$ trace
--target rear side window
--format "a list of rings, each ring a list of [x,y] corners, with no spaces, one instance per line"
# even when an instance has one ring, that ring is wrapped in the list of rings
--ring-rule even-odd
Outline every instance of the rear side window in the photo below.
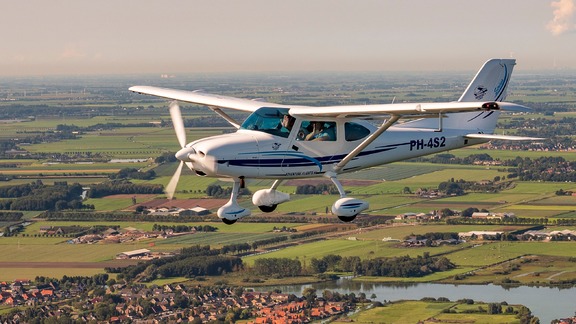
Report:
[[[364,138],[370,134],[370,130],[363,126],[359,124],[352,122],[348,122],[346,123],[345,124],[345,137],[346,141],[356,141]]]

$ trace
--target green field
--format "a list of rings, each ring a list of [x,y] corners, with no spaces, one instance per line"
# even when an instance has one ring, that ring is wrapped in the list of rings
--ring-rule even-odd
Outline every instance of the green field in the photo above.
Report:
[[[37,244],[21,244],[13,243],[8,245],[4,244],[0,245],[0,261],[3,262],[99,262],[112,260],[118,253],[144,248],[148,248],[148,244],[122,244],[110,245],[66,244],[46,244],[43,239],[37,239]]]
[[[575,183],[547,183],[514,181],[514,188],[496,193],[469,193],[463,196],[438,199],[426,199],[402,192],[407,186],[413,193],[420,188],[434,189],[440,183],[451,179],[473,181],[489,180],[506,175],[504,168],[469,165],[449,165],[403,161],[342,175],[343,180],[370,180],[359,185],[344,186],[351,196],[363,199],[371,204],[366,214],[373,216],[392,216],[410,212],[417,213],[443,209],[462,210],[471,207],[484,208],[494,212],[513,212],[519,217],[544,218],[576,218],[576,200],[572,197],[559,197],[554,194],[559,189],[576,191]],[[297,258],[304,263],[331,254],[368,258],[421,255],[426,252],[449,257],[458,267],[452,270],[417,279],[391,278],[362,278],[377,281],[445,281],[471,271],[478,272],[468,281],[501,280],[502,276],[493,275],[492,264],[527,255],[548,256],[562,273],[556,273],[540,264],[524,265],[517,274],[527,282],[539,280],[538,276],[529,273],[543,273],[539,277],[570,279],[574,270],[567,258],[576,256],[570,242],[562,243],[498,242],[470,248],[471,243],[433,248],[402,248],[395,242],[384,242],[384,238],[402,239],[411,234],[423,234],[429,232],[464,232],[474,230],[494,230],[513,231],[523,226],[451,226],[396,223],[392,226],[352,232],[321,241],[306,242],[268,253],[243,258],[249,266],[257,258],[280,257]],[[47,154],[45,159],[8,159],[0,161],[0,174],[15,175],[20,178],[0,184],[12,186],[40,179],[48,185],[56,181],[78,182],[86,186],[106,180],[109,175],[123,168],[154,169],[158,177],[149,181],[134,180],[135,183],[167,184],[179,163],[154,164],[153,160],[161,154],[178,150],[179,146],[171,127],[130,127],[103,129],[82,134],[78,138],[57,142],[47,141],[21,147],[32,153]],[[31,262],[71,261],[89,263],[111,260],[118,252],[140,248],[149,248],[156,251],[177,251],[184,247],[208,244],[215,248],[226,244],[247,243],[288,234],[271,232],[274,226],[285,226],[304,230],[318,224],[278,223],[249,223],[241,220],[231,227],[218,222],[187,224],[192,225],[208,224],[219,229],[214,233],[201,233],[164,239],[148,239],[135,244],[68,245],[64,237],[33,237],[40,234],[40,226],[76,226],[79,222],[54,222],[38,221],[27,227],[22,236],[14,238],[0,237],[0,261]],[[147,98],[140,101],[126,102],[106,116],[67,116],[66,111],[77,107],[112,108],[117,104],[112,102],[97,103],[75,98],[62,99],[46,97],[42,99],[23,98],[19,103],[27,106],[41,103],[62,109],[59,116],[39,117],[32,121],[3,124],[1,139],[13,139],[26,133],[35,134],[54,131],[58,125],[89,126],[108,123],[131,124],[145,124],[169,120],[165,102]],[[348,90],[344,83],[324,89],[315,82],[303,83],[313,89],[306,97],[264,89],[260,83],[248,83],[272,101],[316,104],[340,98],[345,103],[355,104],[360,100],[371,102],[410,101],[429,99],[457,99],[459,90],[444,85],[421,94],[419,85],[409,84],[403,89],[382,87],[365,89],[362,94]],[[305,214],[308,221],[331,216],[330,208],[339,195],[295,195],[296,187],[283,182],[279,189],[292,195],[291,200],[279,206],[275,212]],[[214,183],[228,188],[232,183],[194,175],[185,169],[176,189],[176,198],[181,199],[205,197],[205,189]],[[560,156],[572,162],[576,157],[572,152],[502,151],[470,148],[447,152],[459,157],[485,153],[500,160],[522,157]],[[46,273],[89,275],[102,269],[22,269],[2,269],[7,280],[18,273],[28,277]],[[537,96],[525,94],[532,90],[517,89],[518,100],[536,102],[568,102],[576,99],[568,91],[560,97],[548,89],[538,90]],[[99,211],[125,210],[133,206],[132,198],[106,198],[85,200]],[[58,163],[49,156],[54,153],[63,153],[73,157],[78,153],[100,155],[102,159],[95,163]],[[229,132],[231,127],[195,127],[186,129],[188,141]],[[103,225],[151,231],[154,222],[80,222],[82,226]],[[215,115],[206,109],[183,104],[184,117],[188,119]],[[246,179],[250,192],[271,186],[272,180]],[[263,215],[251,202],[249,195],[240,198],[241,206],[251,209],[254,215]],[[246,96],[245,86],[232,87],[228,95]],[[537,114],[521,116],[525,118],[561,118],[575,113],[566,113],[551,117]],[[112,159],[149,159],[143,162],[105,163]],[[33,219],[40,212],[25,212],[24,219]],[[502,123],[510,122],[516,116],[504,116]],[[482,317],[473,318],[476,322],[482,322]],[[1,106],[10,105],[2,101]]]
[[[348,317],[355,323],[438,323],[481,323],[485,324],[502,323],[520,323],[520,320],[516,318],[514,314],[505,314],[489,315],[485,313],[469,313],[470,310],[477,311],[480,306],[487,310],[488,304],[476,303],[472,305],[468,305],[451,302],[435,302],[413,301],[400,301],[381,307],[373,308]],[[344,323],[348,321],[338,320],[333,323]],[[455,313],[446,313],[445,310],[450,310]],[[518,308],[515,305],[514,309]]]
[[[361,240],[381,240],[385,238],[389,238],[401,240],[410,235],[417,234],[422,234],[439,232],[440,233],[451,232],[456,233],[473,231],[479,229],[479,226],[475,225],[445,225],[427,224],[418,226],[406,224],[394,224],[393,226],[389,226],[369,231],[360,232],[354,235]],[[527,226],[488,225],[484,225],[480,228],[485,231],[506,231],[508,232],[529,227]]]
[[[276,251],[258,255],[245,257],[242,259],[248,264],[253,264],[254,260],[262,258],[285,258],[298,259],[303,263],[312,258],[321,258],[326,255],[331,254],[338,255],[343,257],[350,256],[358,256],[363,259],[368,258],[390,257],[407,256],[415,257],[427,252],[433,255],[452,251],[462,248],[459,246],[445,246],[433,248],[405,248],[397,247],[398,242],[366,241],[339,239],[328,240],[313,242],[302,245],[293,246]]]

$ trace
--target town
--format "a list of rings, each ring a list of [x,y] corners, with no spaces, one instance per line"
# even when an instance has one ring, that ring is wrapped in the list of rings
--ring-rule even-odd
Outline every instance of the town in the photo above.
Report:
[[[29,312],[22,310],[17,306],[34,307],[37,318],[47,319],[51,318],[77,320],[84,322],[95,321],[106,321],[110,323],[141,322],[148,320],[160,321],[202,323],[217,321],[233,322],[240,319],[249,320],[245,323],[307,323],[318,320],[344,315],[353,310],[357,302],[370,303],[365,297],[333,295],[338,301],[317,297],[314,291],[309,292],[308,298],[273,292],[246,291],[242,288],[214,287],[187,287],[181,284],[168,284],[161,287],[138,285],[128,286],[124,284],[115,283],[113,279],[107,280],[107,275],[101,278],[74,278],[50,281],[37,285],[26,279],[18,279],[11,283],[0,282],[0,304],[12,306],[15,308],[2,318],[5,323],[27,322],[31,320]],[[91,296],[86,299],[81,296]],[[102,280],[108,281],[103,285]]]

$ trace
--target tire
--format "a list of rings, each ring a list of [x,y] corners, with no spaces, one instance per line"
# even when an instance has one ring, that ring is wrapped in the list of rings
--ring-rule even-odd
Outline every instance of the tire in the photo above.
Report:
[[[231,220],[224,218],[222,218],[222,222],[226,224],[226,225],[230,225],[234,224],[237,220]]]
[[[339,219],[344,222],[349,222],[353,221],[356,217],[358,215],[353,215],[355,216],[348,216],[350,217],[342,216],[338,216]]]
[[[268,213],[272,212],[277,208],[277,204],[275,204],[270,206],[264,205],[258,206],[259,209],[263,212]]]

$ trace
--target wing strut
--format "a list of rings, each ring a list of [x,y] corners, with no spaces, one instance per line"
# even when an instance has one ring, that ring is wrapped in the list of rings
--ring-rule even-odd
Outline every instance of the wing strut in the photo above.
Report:
[[[219,108],[220,107],[209,106],[210,109],[219,115],[237,129],[239,129],[240,128],[240,124],[234,119]]]
[[[358,146],[353,150],[341,161],[334,167],[333,172],[338,173],[354,158],[363,150],[385,131],[399,120],[402,117],[399,115],[392,115],[389,119],[382,123],[382,124],[374,133],[369,136]]]

